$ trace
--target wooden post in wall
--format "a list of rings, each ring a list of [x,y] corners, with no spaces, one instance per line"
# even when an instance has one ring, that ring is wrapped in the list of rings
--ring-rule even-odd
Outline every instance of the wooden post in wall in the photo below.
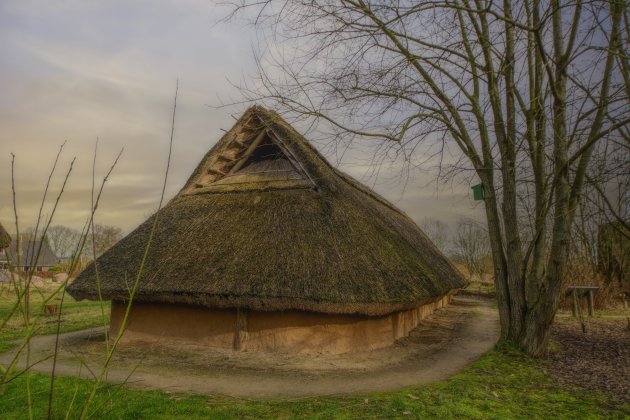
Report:
[[[587,298],[588,300],[588,314],[591,318],[593,316],[594,310],[594,291],[589,289],[588,292]]]
[[[247,340],[247,309],[237,308],[236,311],[236,315],[234,335],[233,342],[233,351],[239,351],[243,349],[245,340]]]

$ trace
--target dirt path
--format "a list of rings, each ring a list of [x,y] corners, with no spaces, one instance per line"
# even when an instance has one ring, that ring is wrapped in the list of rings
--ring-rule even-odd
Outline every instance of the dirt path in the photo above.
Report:
[[[243,397],[276,397],[341,394],[394,390],[406,386],[428,383],[444,379],[455,373],[492,348],[498,337],[498,314],[489,301],[466,297],[457,297],[453,303],[422,322],[407,338],[400,340],[391,348],[350,355],[283,355],[221,351],[187,345],[172,347],[150,345],[122,348],[116,353],[106,379],[115,383],[126,382],[126,386],[139,389],[156,388],[169,392],[219,394]],[[92,377],[90,370],[97,373],[102,362],[104,345],[102,330],[92,329],[62,335],[57,372],[62,375]],[[33,370],[50,373],[52,364],[50,359],[55,340],[54,336],[39,336],[32,340],[33,360],[41,360]],[[1,354],[0,361],[6,362],[11,354]]]

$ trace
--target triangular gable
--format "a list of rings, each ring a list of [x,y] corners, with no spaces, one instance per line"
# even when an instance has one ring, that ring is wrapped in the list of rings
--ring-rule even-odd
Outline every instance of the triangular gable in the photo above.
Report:
[[[257,116],[253,115],[250,119],[243,124],[232,134],[230,139],[215,153],[208,157],[202,169],[186,192],[191,193],[216,191],[270,189],[311,188],[315,186],[311,178],[295,156],[275,132],[261,121]]]

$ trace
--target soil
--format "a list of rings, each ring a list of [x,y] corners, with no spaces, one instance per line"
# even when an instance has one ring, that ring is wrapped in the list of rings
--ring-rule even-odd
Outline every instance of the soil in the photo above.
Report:
[[[626,402],[630,402],[630,330],[627,319],[621,318],[614,319],[598,318],[590,318],[586,320],[586,332],[583,332],[581,324],[577,319],[568,317],[558,317],[552,328],[554,350],[550,354],[550,366],[553,373],[560,383],[571,386],[577,386],[590,390],[599,390],[609,393]]]
[[[486,291],[471,289],[461,289],[458,293],[459,295],[464,296],[476,296],[485,298],[494,299],[496,298],[496,292],[492,291]]]
[[[498,338],[498,315],[490,300],[467,297],[456,297],[452,303],[426,319],[407,337],[396,342],[394,346],[368,352],[334,355],[294,355],[253,352],[234,352],[181,343],[151,343],[121,346],[116,351],[107,374],[108,381],[142,389],[153,388],[173,392],[220,394],[243,397],[268,397],[343,394],[393,390],[406,386],[427,383],[442,380],[457,372],[493,347]],[[104,356],[105,341],[103,328],[61,334],[57,373],[64,375],[91,377],[99,372]],[[52,367],[51,357],[55,341],[55,336],[38,336],[31,340],[33,360],[40,360],[32,369],[43,372],[50,372]],[[0,361],[6,362],[11,353],[0,354]]]

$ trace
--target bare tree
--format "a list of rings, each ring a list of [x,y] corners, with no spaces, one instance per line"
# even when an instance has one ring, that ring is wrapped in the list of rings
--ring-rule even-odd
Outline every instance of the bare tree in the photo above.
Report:
[[[622,224],[618,222],[610,222],[599,226],[597,238],[597,270],[603,275],[607,286],[617,287],[626,292],[630,291],[630,231],[626,224]]]
[[[491,247],[501,326],[501,340],[511,342],[533,356],[546,354],[549,331],[559,305],[561,281],[566,266],[571,230],[596,144],[613,141],[627,131],[630,118],[630,78],[628,71],[628,6],[624,0],[520,0],[448,0],[381,2],[365,0],[303,0],[259,1],[237,0],[233,12],[253,17],[253,24],[269,29],[270,48],[259,56],[259,76],[254,85],[242,86],[249,99],[260,100],[297,117],[317,119],[338,140],[354,136],[382,140],[410,161],[418,149],[457,152],[461,157],[456,166],[474,173],[485,186],[484,203]],[[523,234],[519,196],[530,200],[533,219],[527,235]]]
[[[46,236],[53,251],[59,258],[67,258],[71,257],[78,244],[81,237],[81,233],[74,229],[61,225],[56,225],[49,228]]]
[[[622,235],[630,229],[630,164],[630,143],[620,142],[616,139],[612,141],[599,143],[593,150],[593,157],[586,174],[586,180],[582,194],[582,199],[577,208],[572,233],[573,240],[571,246],[570,260],[587,264],[593,273],[582,273],[586,276],[592,276],[595,272],[598,262],[598,237],[602,229],[607,225],[625,227],[619,231]]]
[[[20,236],[22,240],[37,240],[42,239],[37,236],[35,228],[31,226],[29,226],[20,232]]]
[[[490,255],[490,247],[487,230],[483,229],[479,224],[469,219],[463,219],[458,222],[453,243],[454,257],[464,265],[468,272],[471,279],[474,275],[481,276],[485,272],[484,267],[486,258]]]
[[[437,219],[426,217],[420,222],[420,226],[424,232],[438,249],[443,253],[447,253],[449,246],[449,229],[447,225],[443,222]]]
[[[615,142],[600,145],[597,149],[587,175],[587,182],[583,194],[584,198],[578,209],[574,231],[574,236],[577,240],[572,248],[574,260],[587,262],[592,276],[599,275],[603,276],[605,286],[619,287],[623,290],[629,290],[630,284],[630,136],[625,136],[625,141]]]
[[[117,242],[123,237],[121,229],[115,226],[95,224],[93,228],[94,230],[94,240],[93,249],[90,249],[95,256],[92,257],[97,257],[101,255]]]

